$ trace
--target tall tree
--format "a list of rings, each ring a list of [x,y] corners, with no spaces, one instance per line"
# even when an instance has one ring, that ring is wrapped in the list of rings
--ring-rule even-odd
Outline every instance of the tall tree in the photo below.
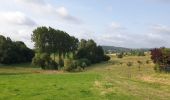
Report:
[[[17,42],[12,41],[9,37],[5,38],[4,36],[0,36],[0,63],[5,64],[21,63],[26,62],[31,62],[31,61],[34,56],[34,51],[28,48],[24,43],[20,41],[15,41]]]
[[[67,33],[63,31],[54,29],[50,27],[49,28],[45,27],[38,27],[38,28],[34,30],[32,36],[32,40],[35,44],[35,48],[36,48],[38,52],[43,53],[47,53],[51,55],[53,52],[54,56],[54,62],[55,60],[55,53],[58,53],[59,56],[58,60],[60,61],[58,61],[60,66],[63,66],[63,59],[61,58],[65,57],[66,54],[70,52],[75,52],[76,48],[77,50],[78,39],[77,39],[74,37],[72,37]]]

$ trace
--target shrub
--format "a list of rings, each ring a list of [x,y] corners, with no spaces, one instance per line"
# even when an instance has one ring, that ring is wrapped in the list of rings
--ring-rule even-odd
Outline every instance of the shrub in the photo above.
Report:
[[[166,48],[158,48],[160,49],[155,49],[151,50],[151,58],[155,64],[156,64],[154,69],[157,71],[161,71],[170,72],[169,68],[170,70],[170,49]]]
[[[123,53],[119,53],[121,54],[117,54],[118,59],[119,58],[123,58]]]
[[[109,61],[111,59],[110,56],[104,55],[103,60],[104,61]]]
[[[91,65],[91,62],[87,59],[83,58],[83,59],[74,60],[70,59],[66,59],[64,62],[64,69],[65,71],[74,72],[72,71],[76,72],[74,71],[78,72],[76,71],[81,71],[85,69],[86,67]]]
[[[70,71],[68,72],[74,71],[77,67],[77,63],[71,59],[66,59],[64,62],[64,70],[66,71]]]
[[[38,54],[33,58],[32,63],[34,65],[39,66],[43,69],[45,70],[48,69],[56,69],[57,71],[58,67],[58,64],[50,58],[50,55],[46,53],[42,53],[44,54]]]
[[[149,64],[151,62],[148,60],[147,59],[146,64]]]
[[[131,67],[133,64],[133,62],[128,62],[127,65],[129,67]]]
[[[91,63],[88,59],[84,58],[82,59],[77,60],[77,62],[78,66],[83,67],[86,67],[91,65]],[[87,66],[85,66],[85,65],[86,65]]]
[[[161,71],[160,66],[159,64],[155,64],[154,69],[156,72],[160,72]]]
[[[145,53],[141,51],[141,52],[138,53],[138,56],[145,56]]]

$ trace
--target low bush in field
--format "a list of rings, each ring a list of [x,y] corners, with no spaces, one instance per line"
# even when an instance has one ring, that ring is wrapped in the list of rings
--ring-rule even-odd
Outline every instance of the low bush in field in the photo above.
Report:
[[[71,60],[73,59],[66,59],[64,62],[64,70],[67,71],[71,72],[74,71],[81,71],[85,69],[86,67],[91,65],[91,62],[87,59]]]
[[[41,54],[38,54],[33,58],[32,63],[34,65],[39,66],[43,69],[46,70],[51,69],[49,70],[53,69],[57,69],[56,70],[58,69],[58,65],[55,61],[51,59],[49,54],[45,53]]]
[[[77,66],[73,61],[72,59],[66,59],[64,62],[64,69],[65,71],[69,71],[69,72],[74,70],[78,67]]]
[[[91,65],[91,63],[88,59],[85,58],[77,60],[78,66],[83,67],[86,67]],[[85,66],[85,65],[86,65],[87,66]]]
[[[124,54],[122,53],[118,54],[117,55],[118,58],[123,58]]]
[[[103,57],[103,61],[109,61],[111,59],[110,56],[104,55]]]

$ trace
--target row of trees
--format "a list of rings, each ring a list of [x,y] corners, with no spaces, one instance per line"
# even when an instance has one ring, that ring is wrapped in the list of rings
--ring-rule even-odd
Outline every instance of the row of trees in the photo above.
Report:
[[[7,38],[1,35],[0,36],[0,63],[3,64],[9,64],[20,63],[27,62],[31,62],[33,57],[34,57],[34,51],[28,48],[23,42],[19,41],[12,41],[8,36]]]
[[[105,55],[104,56],[104,52],[101,46],[97,46],[97,44],[92,40],[86,40],[82,39],[79,43],[79,40],[73,36],[71,36],[67,33],[63,31],[54,29],[55,28],[48,27],[50,28],[44,27],[37,27],[33,32],[32,37],[32,41],[34,42],[36,53],[36,55],[33,60],[33,63],[38,65],[44,68],[45,70],[44,66],[49,67],[46,69],[58,69],[58,66],[57,68],[52,65],[59,65],[59,67],[63,67],[64,65],[67,67],[66,65],[70,65],[73,68],[78,65],[83,66],[89,65],[91,63],[97,63],[103,61],[109,60],[111,58]],[[71,59],[72,59],[72,61],[70,60],[65,61],[72,64],[70,64],[64,63],[64,60],[65,58],[70,59],[70,55],[73,55]],[[56,53],[58,56],[58,60],[56,63]],[[51,57],[53,54],[53,59],[51,59]],[[73,59],[77,61],[74,61],[74,65],[73,63]],[[71,68],[66,68],[68,69],[70,69]]]
[[[97,46],[97,44],[92,39],[88,40],[82,39],[79,44],[78,50],[76,55],[76,59],[80,59],[85,58],[91,61],[91,63],[98,63],[102,61],[107,61],[111,58],[105,55],[102,47],[101,46]]]
[[[156,65],[155,68],[155,70],[160,71],[170,71],[170,49],[166,48],[162,47],[164,48],[159,48],[151,50],[151,58]]]
[[[134,50],[130,52],[124,52],[118,53],[115,55],[119,58],[123,58],[125,56],[145,56],[145,52],[141,51],[138,51]]]
[[[34,42],[36,53],[42,54],[43,53],[47,53],[49,56],[53,54],[53,59],[55,62],[55,58],[56,54],[55,56],[56,52],[58,54],[58,58],[59,62],[58,60],[60,66],[63,66],[63,61],[62,57],[65,58],[65,56],[69,54],[71,51],[74,55],[75,53],[76,48],[77,50],[78,44],[78,39],[73,36],[71,36],[65,32],[60,30],[56,30],[50,27],[49,28],[45,27],[39,27],[33,31],[32,37],[32,41]]]

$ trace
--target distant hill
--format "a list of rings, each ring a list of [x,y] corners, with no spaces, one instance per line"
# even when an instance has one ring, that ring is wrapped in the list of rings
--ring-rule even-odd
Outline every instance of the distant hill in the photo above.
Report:
[[[120,47],[110,46],[102,46],[102,47],[106,53],[108,51],[109,52],[113,52],[117,53],[122,52],[130,52],[132,49]]]
[[[147,48],[136,49],[128,48],[121,47],[109,46],[102,46],[102,48],[103,48],[105,52],[111,52],[115,53],[126,52],[137,51],[141,51],[145,52],[151,50]]]

